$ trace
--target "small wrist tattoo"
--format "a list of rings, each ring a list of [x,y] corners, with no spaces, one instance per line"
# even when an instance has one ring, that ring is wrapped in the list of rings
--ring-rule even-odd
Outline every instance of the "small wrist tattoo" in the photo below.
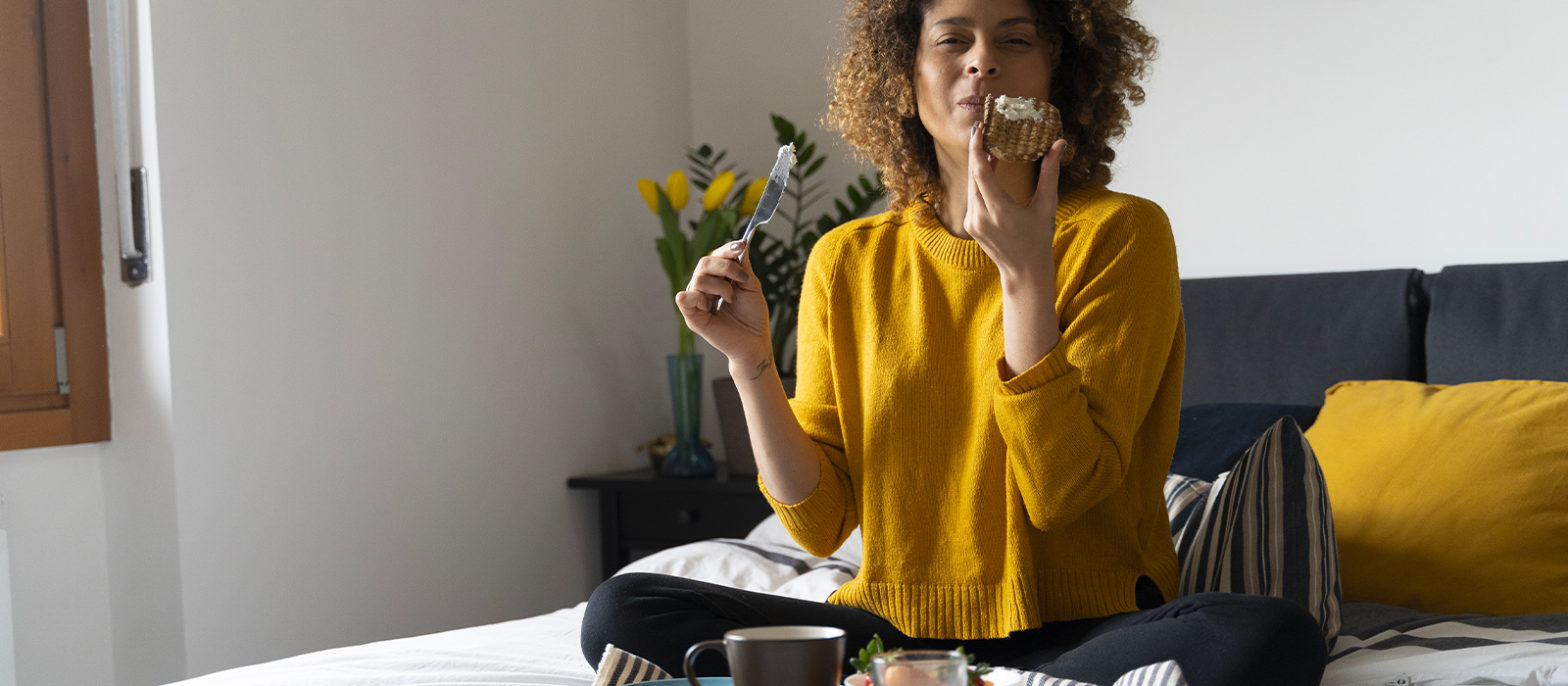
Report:
[[[761,377],[772,364],[772,359],[766,359],[756,366],[754,375],[748,380],[755,380]]]

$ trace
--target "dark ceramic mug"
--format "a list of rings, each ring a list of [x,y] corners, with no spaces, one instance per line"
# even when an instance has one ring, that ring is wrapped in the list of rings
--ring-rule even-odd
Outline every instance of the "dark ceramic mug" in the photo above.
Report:
[[[703,641],[692,645],[685,654],[684,667],[685,673],[692,686],[700,686],[694,672],[694,660],[705,650],[722,650],[726,656],[735,686],[836,686],[842,681],[842,667],[845,644],[845,632],[840,628],[821,626],[771,626],[743,628],[726,632],[723,639]]]

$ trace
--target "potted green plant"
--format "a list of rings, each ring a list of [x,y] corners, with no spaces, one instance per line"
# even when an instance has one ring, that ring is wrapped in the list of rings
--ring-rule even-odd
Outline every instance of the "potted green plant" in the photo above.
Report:
[[[804,131],[779,114],[770,115],[779,145],[794,144],[797,160],[776,215],[754,234],[749,256],[770,313],[770,335],[777,368],[788,392],[793,392],[796,355],[792,344],[798,321],[798,308],[804,271],[809,253],[819,238],[832,228],[866,215],[887,193],[879,177],[858,176],[854,183],[847,184],[842,196],[831,199],[833,212],[818,212],[819,203],[828,199],[821,180],[814,178],[828,160]],[[725,450],[732,473],[753,474],[756,470],[743,412],[733,379],[725,377],[714,380],[714,393]]]

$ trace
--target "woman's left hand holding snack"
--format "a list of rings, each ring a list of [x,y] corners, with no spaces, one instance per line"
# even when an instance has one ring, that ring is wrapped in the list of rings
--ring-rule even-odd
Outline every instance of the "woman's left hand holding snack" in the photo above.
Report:
[[[1057,191],[1061,159],[1066,141],[1057,140],[1040,161],[1038,179],[1031,198],[1020,204],[1004,188],[982,144],[983,135],[977,130],[970,136],[968,201],[962,228],[999,267],[1004,289],[1037,279],[1054,286],[1054,263],[1052,251],[1058,195]]]
[[[1065,142],[1058,139],[1040,161],[1039,176],[1031,197],[1019,204],[1007,191],[983,148],[978,131],[971,135],[969,150],[969,188],[963,228],[998,266],[1002,289],[1004,360],[1007,371],[1015,376],[1039,362],[1061,339],[1055,303],[1055,267],[1052,242],[1054,238],[1058,180]]]

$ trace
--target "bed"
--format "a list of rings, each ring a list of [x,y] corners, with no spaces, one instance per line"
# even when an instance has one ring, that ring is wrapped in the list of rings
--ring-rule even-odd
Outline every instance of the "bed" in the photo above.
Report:
[[[1526,389],[1555,403],[1563,400],[1568,379],[1568,262],[1450,267],[1433,274],[1411,269],[1185,280],[1182,285],[1189,339],[1182,431],[1174,469],[1212,479],[1234,459],[1259,424],[1289,413],[1312,435],[1314,422],[1343,424],[1350,410],[1339,411],[1325,391],[1346,380],[1383,379],[1405,391],[1468,387],[1498,379],[1528,380]],[[1568,610],[1555,609],[1568,589],[1568,564],[1560,564],[1568,536],[1556,537],[1568,522],[1549,479],[1545,517],[1529,517],[1508,529],[1539,529],[1536,548],[1529,550],[1534,572],[1548,574],[1516,608],[1544,607],[1554,611],[1452,612],[1402,603],[1364,602],[1352,596],[1347,556],[1346,592],[1323,684],[1338,686],[1412,686],[1507,684],[1522,686],[1568,686]],[[536,684],[590,686],[595,675],[577,645],[584,604],[497,624],[316,652],[191,678],[178,686],[248,686],[255,685],[372,686]],[[830,558],[812,557],[790,541],[775,517],[768,517],[743,539],[715,539],[660,551],[621,570],[667,573],[792,597],[822,599],[853,576],[859,564],[858,535]],[[1560,440],[1568,415],[1550,404],[1546,420],[1511,437],[1548,440],[1522,456],[1568,485],[1568,443]],[[1445,441],[1473,426],[1498,434],[1472,406],[1464,422],[1445,430]],[[1331,480],[1341,545],[1355,534]],[[1508,498],[1525,500],[1534,485],[1515,480]],[[1462,547],[1485,547],[1466,538]]]
[[[286,684],[321,686],[397,686],[529,684],[555,686],[589,686],[595,674],[580,654],[577,639],[584,603],[550,613],[501,623],[322,651],[215,673],[181,682],[180,686],[276,686]],[[1343,607],[1343,626],[1323,683],[1335,686],[1420,686],[1448,684],[1568,685],[1568,615],[1489,617],[1427,614],[1385,605],[1350,603]],[[790,542],[772,516],[744,539],[717,539],[670,549],[632,563],[625,571],[652,571],[678,574],[793,597],[821,599],[850,577],[858,560],[846,551],[827,559],[812,557]]]

